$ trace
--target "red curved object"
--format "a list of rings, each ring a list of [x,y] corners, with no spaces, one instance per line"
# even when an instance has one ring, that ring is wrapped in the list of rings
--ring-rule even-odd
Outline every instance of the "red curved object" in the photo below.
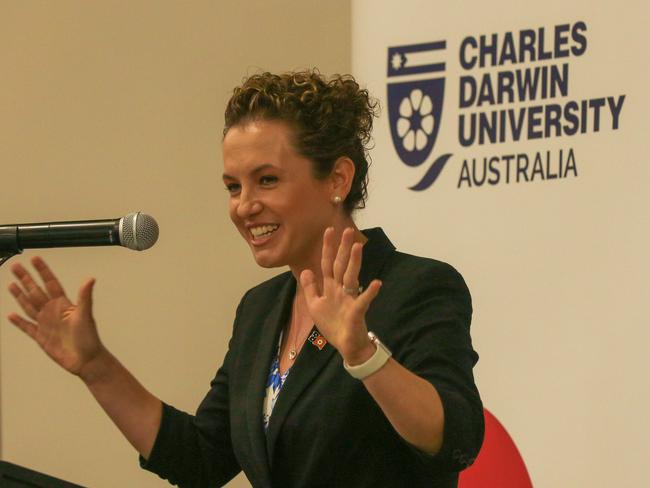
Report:
[[[532,488],[532,483],[524,462],[514,442],[504,427],[488,410],[484,408],[485,428],[485,436],[483,445],[473,465],[460,473],[458,488]]]

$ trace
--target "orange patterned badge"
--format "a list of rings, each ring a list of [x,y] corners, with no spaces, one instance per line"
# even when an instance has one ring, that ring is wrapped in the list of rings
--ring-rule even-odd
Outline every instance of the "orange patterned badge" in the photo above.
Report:
[[[327,340],[321,335],[319,333],[317,330],[313,330],[308,339],[309,342],[320,350],[322,350],[325,346],[327,344]]]

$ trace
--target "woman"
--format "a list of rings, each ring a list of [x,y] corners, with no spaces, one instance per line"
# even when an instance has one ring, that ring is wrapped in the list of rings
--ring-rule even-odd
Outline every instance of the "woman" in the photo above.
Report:
[[[471,371],[477,359],[470,340],[471,300],[464,282],[456,271],[444,263],[397,252],[381,229],[358,230],[351,213],[365,204],[368,162],[366,150],[376,105],[351,77],[335,77],[328,81],[314,70],[277,76],[268,73],[252,76],[236,89],[227,107],[223,142],[224,182],[228,191],[230,217],[249,246],[258,265],[266,267],[289,266],[289,271],[251,289],[240,301],[227,354],[195,416],[180,412],[152,395],[115,359],[100,341],[92,315],[92,279],[82,285],[76,305],[69,302],[56,278],[39,257],[32,261],[44,284],[43,290],[19,263],[12,268],[20,282],[9,286],[28,319],[11,313],[10,320],[33,338],[57,363],[83,380],[102,407],[141,455],[141,465],[180,486],[220,486],[243,470],[254,487],[274,487],[457,486],[457,472],[473,462],[483,438],[482,407]]]

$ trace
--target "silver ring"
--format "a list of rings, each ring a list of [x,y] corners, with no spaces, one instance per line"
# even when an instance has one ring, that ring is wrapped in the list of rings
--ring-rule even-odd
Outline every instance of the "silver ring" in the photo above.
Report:
[[[360,294],[363,290],[363,286],[359,286],[355,288],[349,288],[344,286],[343,284],[342,288],[344,293],[345,293],[352,296],[356,296]]]

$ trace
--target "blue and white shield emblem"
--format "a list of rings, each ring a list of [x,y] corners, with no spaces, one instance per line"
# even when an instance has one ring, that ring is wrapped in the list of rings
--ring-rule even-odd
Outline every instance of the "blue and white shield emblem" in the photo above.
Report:
[[[388,83],[388,109],[391,134],[394,147],[401,161],[409,167],[418,167],[430,158],[434,147],[440,124],[444,97],[445,77]],[[393,47],[388,48],[388,78],[425,73],[436,73],[445,70],[445,64],[432,62],[436,52],[446,47],[445,41]],[[431,186],[442,170],[451,154],[447,154],[440,157],[433,163],[419,182],[409,189],[420,191]]]

